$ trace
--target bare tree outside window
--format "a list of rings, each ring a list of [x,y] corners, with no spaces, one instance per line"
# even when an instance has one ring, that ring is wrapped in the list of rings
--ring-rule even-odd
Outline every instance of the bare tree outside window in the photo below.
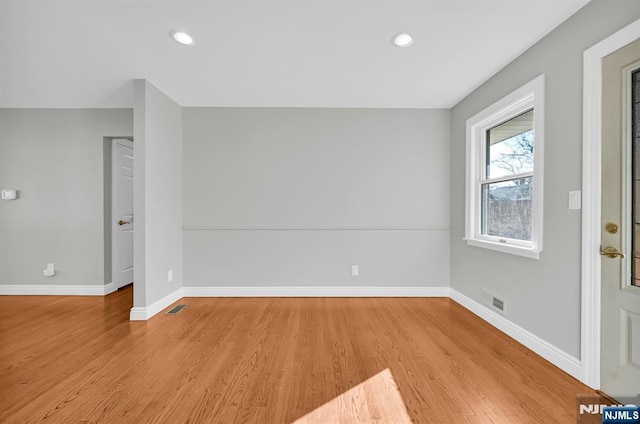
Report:
[[[532,240],[532,215],[534,134],[532,129],[533,115],[533,109],[514,118],[487,131],[486,170],[486,182],[482,184],[482,224],[483,234],[504,238],[528,241]]]
[[[545,104],[544,100],[545,76],[541,75],[466,120],[466,165],[465,238],[467,245],[539,260],[543,245],[543,172],[545,131],[544,126]]]
[[[492,149],[499,146],[501,149],[495,149],[495,154],[490,154],[490,159],[489,166],[491,170],[489,176],[494,177],[519,174],[533,171],[533,160],[534,142],[533,131],[530,130],[503,141],[501,143],[497,143],[489,148]]]

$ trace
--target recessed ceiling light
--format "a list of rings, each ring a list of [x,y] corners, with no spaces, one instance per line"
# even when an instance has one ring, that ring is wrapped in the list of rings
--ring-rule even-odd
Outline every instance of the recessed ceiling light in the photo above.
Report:
[[[393,44],[399,47],[406,47],[410,46],[413,42],[413,38],[410,34],[406,33],[399,33],[395,35],[394,35],[392,39]]]
[[[174,40],[179,43],[185,45],[192,46],[196,43],[192,36],[183,31],[177,30],[172,30],[169,34],[173,40]]]

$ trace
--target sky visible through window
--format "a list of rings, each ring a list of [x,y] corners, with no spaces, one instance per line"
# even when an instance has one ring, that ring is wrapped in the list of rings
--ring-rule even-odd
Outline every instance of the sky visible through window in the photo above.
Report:
[[[492,178],[497,178],[529,172],[533,172],[533,129],[494,144],[490,146],[488,162],[487,177]]]

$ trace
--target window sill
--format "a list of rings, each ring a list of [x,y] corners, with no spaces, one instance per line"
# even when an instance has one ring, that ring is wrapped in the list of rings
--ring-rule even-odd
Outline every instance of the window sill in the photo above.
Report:
[[[529,258],[538,260],[540,255],[540,250],[534,250],[534,249],[499,243],[492,242],[483,240],[464,238],[468,245],[476,247],[484,248],[505,253]]]

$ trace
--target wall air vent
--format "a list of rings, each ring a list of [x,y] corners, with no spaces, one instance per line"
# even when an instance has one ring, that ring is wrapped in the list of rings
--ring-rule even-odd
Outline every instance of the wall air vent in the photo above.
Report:
[[[164,314],[167,315],[175,315],[180,313],[187,305],[185,304],[178,304]]]
[[[482,303],[489,307],[491,309],[501,314],[506,315],[506,301],[505,299],[495,295],[487,290],[483,289],[481,295],[481,299]]]
[[[494,297],[492,301],[492,305],[493,307],[498,309],[502,312],[504,312],[504,309],[505,305],[503,300],[499,299]]]

